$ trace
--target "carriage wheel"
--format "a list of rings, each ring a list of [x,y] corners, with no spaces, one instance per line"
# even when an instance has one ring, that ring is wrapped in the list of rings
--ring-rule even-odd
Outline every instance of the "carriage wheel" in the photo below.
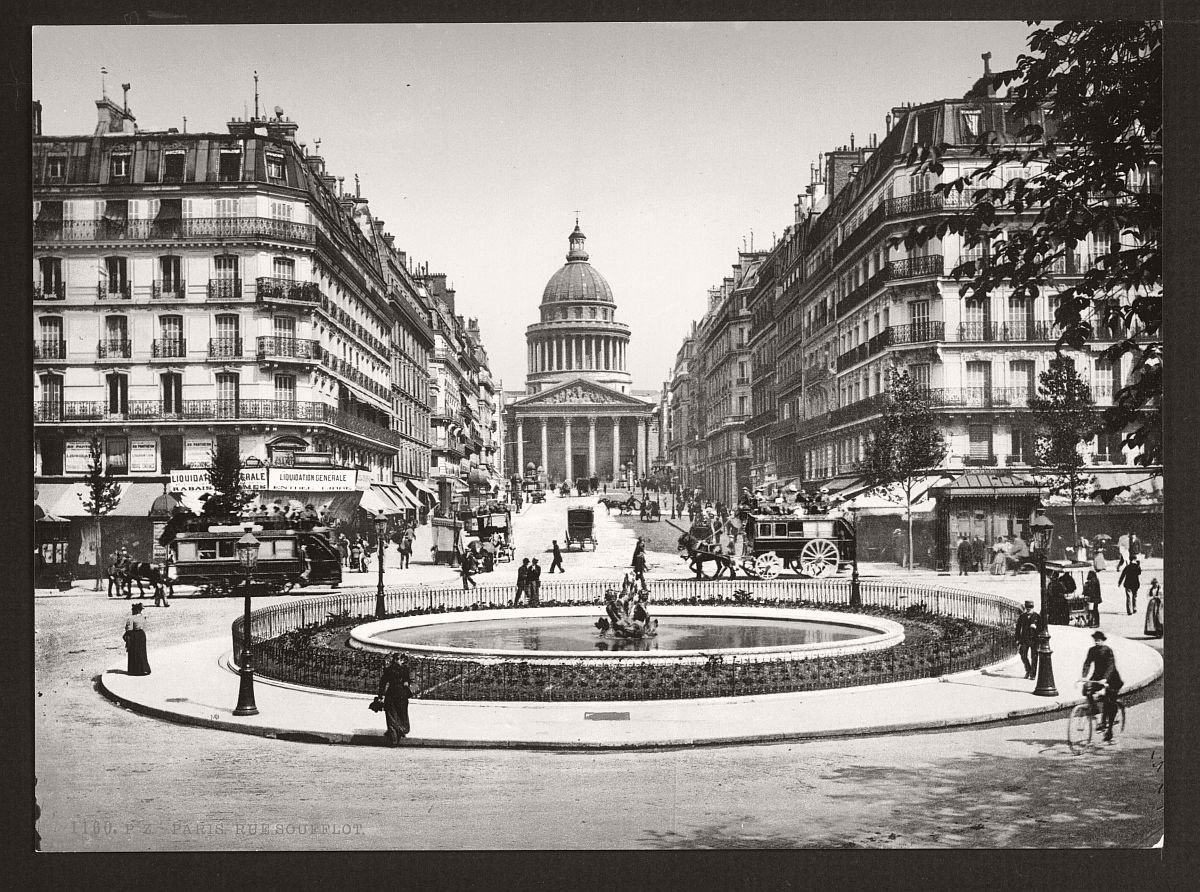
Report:
[[[827,574],[836,574],[840,556],[836,545],[828,539],[814,539],[806,543],[801,550],[799,560],[801,575],[808,577],[820,577]]]
[[[759,578],[768,580],[776,578],[783,569],[784,563],[782,559],[774,552],[767,552],[756,557],[753,563],[755,573]]]

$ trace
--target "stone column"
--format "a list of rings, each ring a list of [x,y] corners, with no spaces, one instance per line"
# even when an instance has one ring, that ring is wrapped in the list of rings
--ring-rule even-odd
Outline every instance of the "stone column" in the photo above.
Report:
[[[571,421],[569,417],[564,420],[564,447],[565,469],[564,479],[568,480],[572,480],[572,438]]]
[[[518,419],[517,424],[517,440],[516,459],[518,468],[518,472],[517,476],[524,476],[524,428],[523,419]]]
[[[538,464],[542,465],[546,473],[549,474],[548,451],[548,420],[545,416],[541,418],[541,451]]]
[[[588,433],[589,437],[588,444],[588,476],[596,476],[596,419],[593,415],[588,418]]]
[[[612,475],[614,480],[619,476],[621,463],[620,454],[620,417],[613,417],[613,424],[612,449]]]
[[[645,476],[648,470],[646,463],[646,450],[647,428],[646,419],[640,418],[637,423],[637,472],[638,476]]]

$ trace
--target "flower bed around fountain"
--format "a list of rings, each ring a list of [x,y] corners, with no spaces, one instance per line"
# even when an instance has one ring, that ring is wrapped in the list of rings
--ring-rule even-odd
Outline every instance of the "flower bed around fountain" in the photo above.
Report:
[[[655,611],[674,605],[833,611],[892,621],[904,627],[904,642],[884,649],[824,656],[721,653],[641,659],[570,659],[554,661],[523,659],[519,653],[503,659],[409,653],[414,692],[427,699],[478,701],[586,701],[728,697],[869,685],[932,677],[979,667],[1010,657],[1014,651],[1011,624],[1019,610],[1013,602],[947,589],[862,583],[862,606],[849,606],[849,588],[841,579],[811,583],[755,583],[756,597],[737,596],[728,584],[674,582],[652,597]],[[354,592],[300,604],[284,604],[252,614],[252,651],[256,673],[288,682],[341,691],[373,693],[388,656],[344,646],[351,628],[373,621],[374,592]],[[503,604],[489,598],[512,590],[463,592],[424,589],[390,591],[388,616],[399,617],[498,609]],[[585,583],[543,586],[542,608],[590,606],[599,617],[603,583],[592,593]],[[241,619],[234,623],[235,654],[239,651]],[[546,597],[557,592],[570,599]]]

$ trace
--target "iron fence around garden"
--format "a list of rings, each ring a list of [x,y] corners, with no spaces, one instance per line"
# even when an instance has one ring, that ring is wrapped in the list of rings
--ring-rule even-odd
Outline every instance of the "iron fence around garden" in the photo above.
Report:
[[[1015,653],[1013,627],[1021,609],[1014,601],[942,587],[863,580],[860,587],[862,611],[900,614],[916,619],[931,616],[970,623],[947,637],[874,651],[806,658],[715,655],[701,663],[690,657],[674,660],[657,651],[652,662],[638,659],[638,651],[625,657],[557,662],[525,661],[516,656],[495,660],[409,654],[413,691],[425,699],[473,701],[584,701],[700,698],[782,693],[888,683],[934,677],[977,668],[1006,659]],[[309,640],[318,625],[350,626],[375,619],[376,589],[360,589],[317,598],[308,598],[254,611],[251,615],[251,662],[258,674],[297,684],[365,694],[374,693],[388,655],[343,647],[322,646]],[[850,610],[851,582],[837,578],[826,580],[719,581],[668,580],[653,583],[651,603]],[[483,586],[467,591],[440,585],[384,589],[384,606],[387,617],[504,608],[512,600],[513,586]],[[599,617],[605,590],[614,587],[607,581],[556,582],[542,587],[540,606],[596,605]],[[241,652],[243,618],[232,622],[233,653]],[[735,593],[749,590],[750,598]]]

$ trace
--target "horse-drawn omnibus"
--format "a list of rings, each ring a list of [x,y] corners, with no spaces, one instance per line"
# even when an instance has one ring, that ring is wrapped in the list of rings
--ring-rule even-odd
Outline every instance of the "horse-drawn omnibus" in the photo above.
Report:
[[[697,521],[689,532],[680,537],[679,546],[698,578],[717,578],[727,573],[734,579],[739,571],[752,578],[773,579],[787,568],[805,577],[816,578],[835,574],[853,562],[856,544],[853,526],[842,517],[834,514],[817,514],[803,515],[741,511],[736,518],[723,523],[715,519]],[[733,552],[733,544],[740,538],[741,542],[740,560]],[[707,564],[713,565],[710,573]]]
[[[206,594],[224,595],[238,591],[246,578],[238,559],[235,544],[249,530],[259,542],[258,562],[253,573],[254,590],[259,594],[282,594],[297,586],[341,584],[341,559],[328,527],[287,520],[256,519],[252,521],[212,523],[203,517],[188,520],[168,543],[173,560],[167,572],[173,582],[197,586]]]

